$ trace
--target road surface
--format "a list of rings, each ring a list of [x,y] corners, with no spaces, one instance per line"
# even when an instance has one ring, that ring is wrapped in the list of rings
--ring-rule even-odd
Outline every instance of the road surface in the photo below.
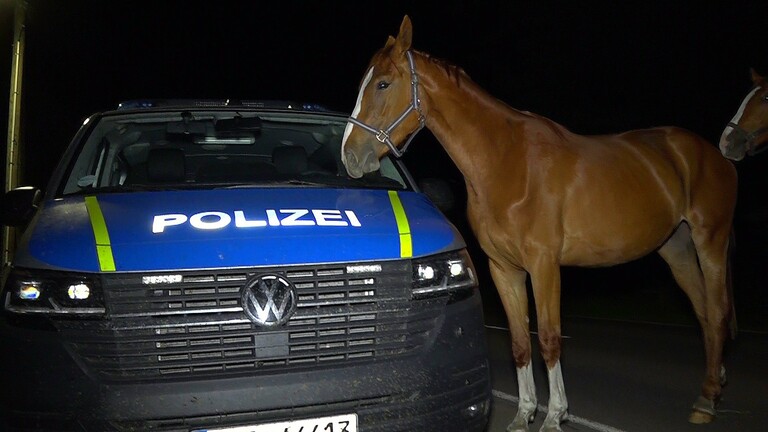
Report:
[[[638,432],[756,432],[768,430],[768,333],[743,332],[734,340],[728,342],[725,357],[728,379],[715,422],[707,425],[692,425],[686,421],[690,407],[698,395],[704,371],[704,353],[699,329],[695,327],[576,318],[565,318],[562,325],[564,337],[562,363],[565,384],[572,420],[563,424],[563,431]],[[489,326],[487,330],[494,394],[494,402],[488,432],[503,432],[516,411],[517,393],[516,373],[510,358],[509,332],[501,326]],[[530,430],[537,432],[544,418],[548,393],[545,368],[534,343],[535,377],[540,410]]]

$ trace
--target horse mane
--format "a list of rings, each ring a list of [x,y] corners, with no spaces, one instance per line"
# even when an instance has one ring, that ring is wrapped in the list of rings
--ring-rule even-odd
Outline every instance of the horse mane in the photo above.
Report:
[[[445,73],[448,78],[458,86],[462,88],[462,83],[466,81],[474,83],[470,76],[466,73],[464,69],[450,62],[440,58],[435,57],[428,53],[418,51],[419,54],[430,63],[436,66]]]
[[[511,115],[520,114],[531,120],[534,120],[542,123],[562,140],[568,139],[567,136],[572,134],[569,128],[552,120],[547,117],[531,112],[518,110],[502,100],[496,97],[470,77],[468,73],[462,68],[448,61],[431,55],[431,54],[420,51],[415,51],[429,63],[436,66],[438,70],[445,74],[445,76],[459,88],[461,88],[470,93],[479,101],[499,107],[504,107],[498,112],[504,115]]]

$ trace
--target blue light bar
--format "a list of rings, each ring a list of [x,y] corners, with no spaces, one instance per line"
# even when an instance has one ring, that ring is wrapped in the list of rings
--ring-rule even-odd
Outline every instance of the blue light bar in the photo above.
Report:
[[[118,110],[135,110],[157,108],[182,107],[214,108],[221,107],[240,107],[257,108],[300,111],[329,112],[330,110],[320,104],[273,100],[246,100],[224,99],[207,99],[203,100],[193,99],[142,99],[121,102],[118,106]]]

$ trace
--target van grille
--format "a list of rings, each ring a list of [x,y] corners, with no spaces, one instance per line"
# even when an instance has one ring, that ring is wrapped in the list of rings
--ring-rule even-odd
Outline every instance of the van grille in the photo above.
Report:
[[[86,366],[103,379],[125,381],[208,375],[223,376],[342,363],[371,361],[414,353],[426,344],[440,314],[440,300],[412,301],[410,291],[410,262],[393,260],[364,267],[330,266],[250,269],[210,272],[175,272],[172,283],[143,284],[144,277],[165,275],[131,274],[104,275],[105,298],[108,310],[108,320],[83,322],[61,321],[57,323],[69,345]],[[288,278],[297,287],[298,303],[296,312],[285,326],[264,329],[248,320],[240,304],[240,290],[248,279],[261,273],[278,273]]]

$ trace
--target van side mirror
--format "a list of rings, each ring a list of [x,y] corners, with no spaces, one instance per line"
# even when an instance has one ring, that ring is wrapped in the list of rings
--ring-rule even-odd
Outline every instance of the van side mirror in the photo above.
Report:
[[[455,205],[455,196],[448,183],[446,180],[438,178],[426,178],[418,181],[418,185],[421,190],[441,211],[446,213],[452,211]]]
[[[0,200],[0,224],[8,226],[17,227],[27,224],[32,218],[37,210],[43,195],[40,190],[33,187],[28,186],[16,188],[5,193]]]

